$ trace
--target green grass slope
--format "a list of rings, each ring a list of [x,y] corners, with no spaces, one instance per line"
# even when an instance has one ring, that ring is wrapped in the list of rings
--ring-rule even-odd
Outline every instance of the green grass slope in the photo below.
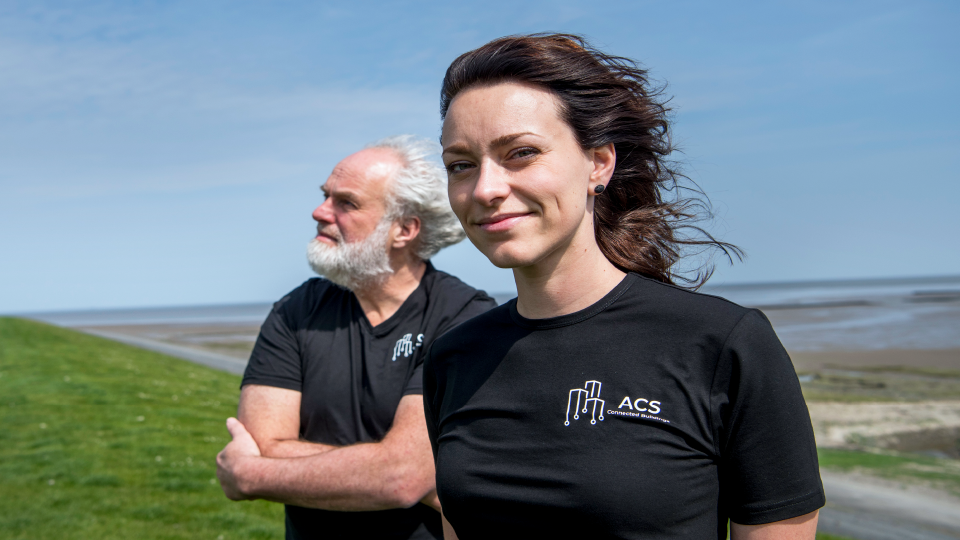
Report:
[[[0,317],[0,539],[168,539],[181,538],[226,539],[283,538],[283,514],[281,505],[262,502],[234,503],[224,497],[215,478],[215,455],[229,440],[223,421],[236,412],[239,378],[187,362],[64,329],[17,319]]]

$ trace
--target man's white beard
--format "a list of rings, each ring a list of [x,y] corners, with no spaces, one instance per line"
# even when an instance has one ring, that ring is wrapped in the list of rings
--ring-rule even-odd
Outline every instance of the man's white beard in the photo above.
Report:
[[[338,235],[338,244],[330,245],[316,238],[308,244],[307,259],[312,269],[332,282],[353,291],[361,290],[381,284],[392,272],[386,246],[392,220],[382,220],[372,232],[363,240],[347,243]]]

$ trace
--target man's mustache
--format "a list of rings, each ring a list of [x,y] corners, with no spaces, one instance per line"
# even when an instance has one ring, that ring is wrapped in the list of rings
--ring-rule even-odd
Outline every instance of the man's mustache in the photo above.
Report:
[[[343,241],[342,237],[339,232],[334,228],[325,228],[318,226],[317,229],[317,234],[322,235],[328,237],[332,239],[338,243],[342,243]]]

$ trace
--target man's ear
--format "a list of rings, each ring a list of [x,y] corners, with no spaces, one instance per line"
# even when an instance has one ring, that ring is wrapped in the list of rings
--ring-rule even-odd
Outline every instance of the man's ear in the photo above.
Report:
[[[405,247],[414,242],[419,235],[421,223],[419,217],[414,216],[403,218],[394,223],[394,237],[391,246],[393,248],[400,249]]]

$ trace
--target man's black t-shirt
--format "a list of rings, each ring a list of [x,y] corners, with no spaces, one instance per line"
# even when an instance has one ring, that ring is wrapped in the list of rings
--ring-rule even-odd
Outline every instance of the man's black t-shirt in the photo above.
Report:
[[[438,492],[445,515],[462,539],[558,537],[570,538],[725,539],[727,519],[743,524],[762,524],[810,513],[825,504],[811,423],[792,364],[764,315],[719,298],[698,294],[630,274],[599,302],[579,312],[537,321],[520,317],[514,300],[465,323],[433,343],[424,364],[424,396],[427,422],[436,459]]]
[[[443,272],[437,271],[429,264],[419,286],[390,318],[375,327],[371,326],[354,294],[324,279],[316,278],[309,280],[276,303],[262,327],[242,382],[301,391],[300,435],[304,440],[340,446],[381,440],[390,428],[402,396],[422,394],[422,353],[434,339],[454,326],[495,306],[491,298]],[[286,506],[287,538],[442,538],[438,512],[421,503],[411,508],[369,512],[341,512]]]

